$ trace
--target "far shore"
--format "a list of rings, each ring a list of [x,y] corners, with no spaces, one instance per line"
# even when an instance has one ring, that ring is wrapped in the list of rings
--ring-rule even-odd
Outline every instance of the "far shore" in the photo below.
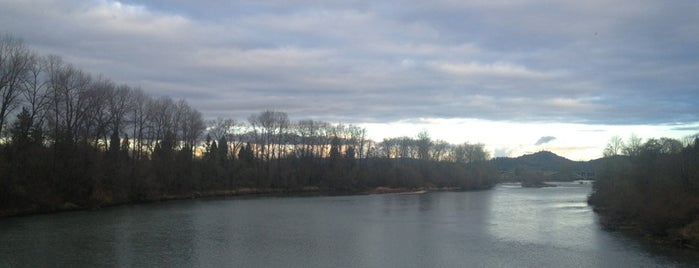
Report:
[[[97,210],[102,208],[133,204],[141,204],[179,200],[219,197],[283,196],[303,196],[307,195],[322,196],[345,195],[373,195],[403,193],[445,191],[462,191],[463,189],[459,187],[418,187],[414,188],[394,187],[376,187],[371,189],[359,191],[337,191],[324,189],[316,186],[308,186],[297,189],[275,188],[242,188],[231,190],[198,191],[186,194],[166,194],[154,196],[132,202],[112,202],[114,203],[96,201],[88,206],[82,206],[69,202],[64,203],[59,206],[51,208],[36,208],[8,210],[0,211],[0,218],[41,214],[47,214],[71,211]]]
[[[522,186],[522,187],[527,188],[539,188],[552,187],[556,187],[557,185],[545,182],[541,182],[525,183],[523,181]]]

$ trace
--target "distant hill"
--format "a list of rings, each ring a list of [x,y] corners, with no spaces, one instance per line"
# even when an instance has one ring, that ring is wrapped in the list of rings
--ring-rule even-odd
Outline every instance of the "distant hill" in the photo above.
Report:
[[[501,173],[504,179],[510,179],[515,177],[515,173],[524,171],[531,172],[538,172],[546,175],[548,179],[561,180],[589,179],[594,178],[594,174],[601,162],[601,159],[586,161],[573,161],[564,157],[560,156],[548,151],[540,151],[540,152],[529,154],[514,158],[508,157],[501,157],[490,160]]]

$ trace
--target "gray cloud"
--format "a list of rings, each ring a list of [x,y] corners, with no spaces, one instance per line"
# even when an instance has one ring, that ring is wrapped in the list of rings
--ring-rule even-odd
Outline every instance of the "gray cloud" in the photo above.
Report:
[[[273,108],[285,111],[295,117],[319,117],[323,120],[350,122],[380,122],[423,117],[613,124],[673,124],[699,121],[695,106],[699,103],[698,72],[699,17],[694,14],[699,7],[697,1],[679,1],[669,5],[658,2],[632,3],[522,1],[508,5],[491,1],[412,1],[396,6],[380,1],[207,1],[207,5],[194,1],[76,1],[35,0],[0,2],[0,24],[5,32],[19,37],[43,53],[56,53],[85,70],[136,86],[152,94],[186,98],[207,116],[245,118],[252,112]]]
[[[691,131],[698,132],[699,132],[699,126],[688,126],[684,127],[673,127],[672,130],[679,131],[688,131],[693,132]]]
[[[556,137],[550,136],[544,136],[540,138],[539,138],[535,144],[536,145],[542,145],[550,142],[556,139]]]

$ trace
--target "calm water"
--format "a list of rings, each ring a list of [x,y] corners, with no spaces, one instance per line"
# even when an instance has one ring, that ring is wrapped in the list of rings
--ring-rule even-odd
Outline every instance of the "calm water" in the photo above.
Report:
[[[699,257],[696,253],[653,246],[617,233],[606,232],[599,227],[594,214],[584,201],[591,190],[589,185],[563,184],[557,188],[525,189],[512,185],[501,185],[492,190],[475,192],[446,192],[409,195],[392,194],[367,196],[303,197],[192,200],[119,207],[95,211],[77,212],[0,219],[0,267],[83,266],[88,267],[121,266],[151,267],[155,266],[246,267],[570,267],[614,267],[699,266]]]

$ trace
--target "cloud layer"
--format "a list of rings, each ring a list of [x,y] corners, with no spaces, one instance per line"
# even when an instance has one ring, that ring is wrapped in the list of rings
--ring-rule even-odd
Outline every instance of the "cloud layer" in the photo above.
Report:
[[[552,136],[541,136],[543,137],[539,138],[535,144],[536,145],[542,145],[550,142],[556,139],[556,137]]]
[[[589,124],[683,124],[699,121],[696,105],[699,101],[699,2],[617,1],[507,1],[409,1],[398,3],[390,1],[122,1],[32,0],[28,1],[0,1],[0,31],[19,37],[42,52],[58,54],[88,71],[143,88],[153,94],[186,98],[208,117],[246,118],[249,114],[266,109],[282,110],[297,118],[313,118],[337,122],[385,122],[418,118],[466,118],[534,122],[569,122]]]

